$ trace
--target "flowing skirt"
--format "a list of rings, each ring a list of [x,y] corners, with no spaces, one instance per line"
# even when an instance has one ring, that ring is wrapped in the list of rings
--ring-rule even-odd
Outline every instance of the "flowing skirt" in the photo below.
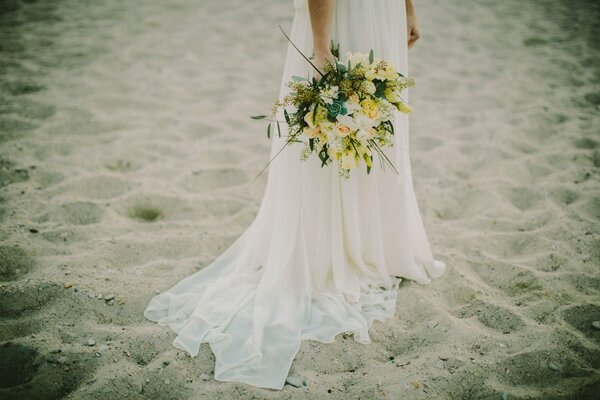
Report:
[[[282,389],[294,358],[303,340],[310,339],[331,343],[340,332],[351,333],[358,343],[370,343],[369,330],[374,320],[384,321],[395,313],[397,284],[404,278],[425,284],[445,273],[446,263],[433,258],[414,193],[409,155],[408,117],[398,112],[395,118],[394,146],[385,150],[400,175],[375,160],[370,174],[363,168],[352,170],[348,180],[339,176],[335,164],[323,168],[315,155],[305,161],[299,161],[300,145],[292,145],[284,149],[270,166],[264,196],[254,221],[226,250],[209,265],[152,298],[144,313],[145,317],[176,332],[174,346],[196,356],[202,343],[209,343],[216,359],[215,379],[221,381],[237,381],[260,387]],[[331,37],[340,47],[341,57],[349,50],[368,53],[372,48],[376,55],[392,63],[407,76],[407,37],[405,3],[401,0],[337,0],[332,23]],[[312,34],[306,0],[294,0],[295,12],[290,38],[308,57],[312,52]],[[307,76],[310,70],[308,63],[289,44],[281,83],[280,98],[290,90],[286,85],[292,75]],[[271,158],[280,150],[286,140],[273,135]]]

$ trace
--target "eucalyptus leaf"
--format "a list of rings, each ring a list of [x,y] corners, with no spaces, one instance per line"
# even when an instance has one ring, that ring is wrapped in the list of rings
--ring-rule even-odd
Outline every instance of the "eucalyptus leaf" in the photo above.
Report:
[[[267,127],[267,137],[270,138],[271,132],[271,123],[269,123]]]
[[[303,77],[294,75],[291,78],[292,80],[297,81],[307,81],[307,79]]]
[[[374,52],[372,48],[369,54],[369,62],[372,63],[373,63],[374,59]]]
[[[251,116],[252,119],[259,120],[264,119],[268,116],[264,115],[257,115],[255,116]]]

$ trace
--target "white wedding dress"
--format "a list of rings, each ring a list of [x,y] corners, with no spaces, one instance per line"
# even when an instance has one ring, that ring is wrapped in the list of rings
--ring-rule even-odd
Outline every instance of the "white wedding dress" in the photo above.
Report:
[[[446,264],[433,258],[413,189],[409,153],[408,116],[396,113],[394,146],[385,150],[400,175],[387,166],[384,171],[376,159],[368,176],[364,167],[352,170],[349,181],[339,177],[335,164],[323,168],[315,155],[303,162],[299,159],[300,145],[290,145],[270,164],[264,197],[255,219],[233,244],[209,265],[152,298],[144,313],[145,317],[178,333],[172,344],[194,356],[198,354],[201,343],[209,343],[216,359],[214,378],[220,381],[237,381],[260,387],[282,389],[294,358],[302,340],[311,339],[331,343],[338,333],[350,332],[359,343],[370,344],[369,329],[375,319],[383,321],[395,313],[397,284],[403,278],[426,284],[445,273]],[[331,27],[331,38],[338,43],[341,57],[349,50],[367,52],[372,48],[376,55],[392,63],[407,76],[407,37],[405,4],[403,0],[337,0]],[[312,54],[312,37],[307,0],[294,0],[295,12],[290,38],[307,55]],[[280,93],[281,98],[289,89],[286,85],[292,75],[307,76],[311,67],[290,44],[287,51]],[[283,144],[285,138],[273,135],[271,159]]]

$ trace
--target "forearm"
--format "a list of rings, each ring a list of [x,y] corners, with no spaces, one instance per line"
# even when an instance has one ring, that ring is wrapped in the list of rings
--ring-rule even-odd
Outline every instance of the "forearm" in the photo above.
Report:
[[[308,0],[308,5],[311,22],[311,25],[313,37],[313,47],[315,53],[328,53],[330,46],[330,32],[331,18],[333,13],[334,3],[335,0]]]
[[[413,14],[415,13],[413,1],[411,0],[405,0],[406,6],[406,11],[407,15]]]

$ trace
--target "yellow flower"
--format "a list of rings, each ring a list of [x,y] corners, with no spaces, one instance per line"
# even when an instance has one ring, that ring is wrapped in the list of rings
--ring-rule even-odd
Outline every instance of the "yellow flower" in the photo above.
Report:
[[[359,104],[359,100],[360,101],[358,96],[355,92],[348,97],[348,99],[349,101],[354,104]]]
[[[384,61],[380,61],[379,63],[375,63],[371,65],[369,69],[365,74],[365,78],[372,80],[377,79],[382,80],[392,80],[397,78],[397,72],[395,68],[391,65]]]
[[[305,127],[303,130],[303,134],[307,136],[309,138],[313,138],[317,137],[320,133],[320,128],[318,127]]]
[[[324,121],[319,124],[320,129],[322,134],[326,137],[327,133],[331,133],[335,127],[335,124],[329,121]]]
[[[320,129],[318,136],[317,136],[320,142],[323,143],[327,143],[327,136]]]
[[[316,109],[316,124],[319,125],[324,121],[327,121],[328,110],[325,108],[319,105]]]
[[[363,114],[367,115],[370,119],[376,119],[380,116],[379,108],[376,103],[372,99],[368,98],[361,101],[362,110]]]

